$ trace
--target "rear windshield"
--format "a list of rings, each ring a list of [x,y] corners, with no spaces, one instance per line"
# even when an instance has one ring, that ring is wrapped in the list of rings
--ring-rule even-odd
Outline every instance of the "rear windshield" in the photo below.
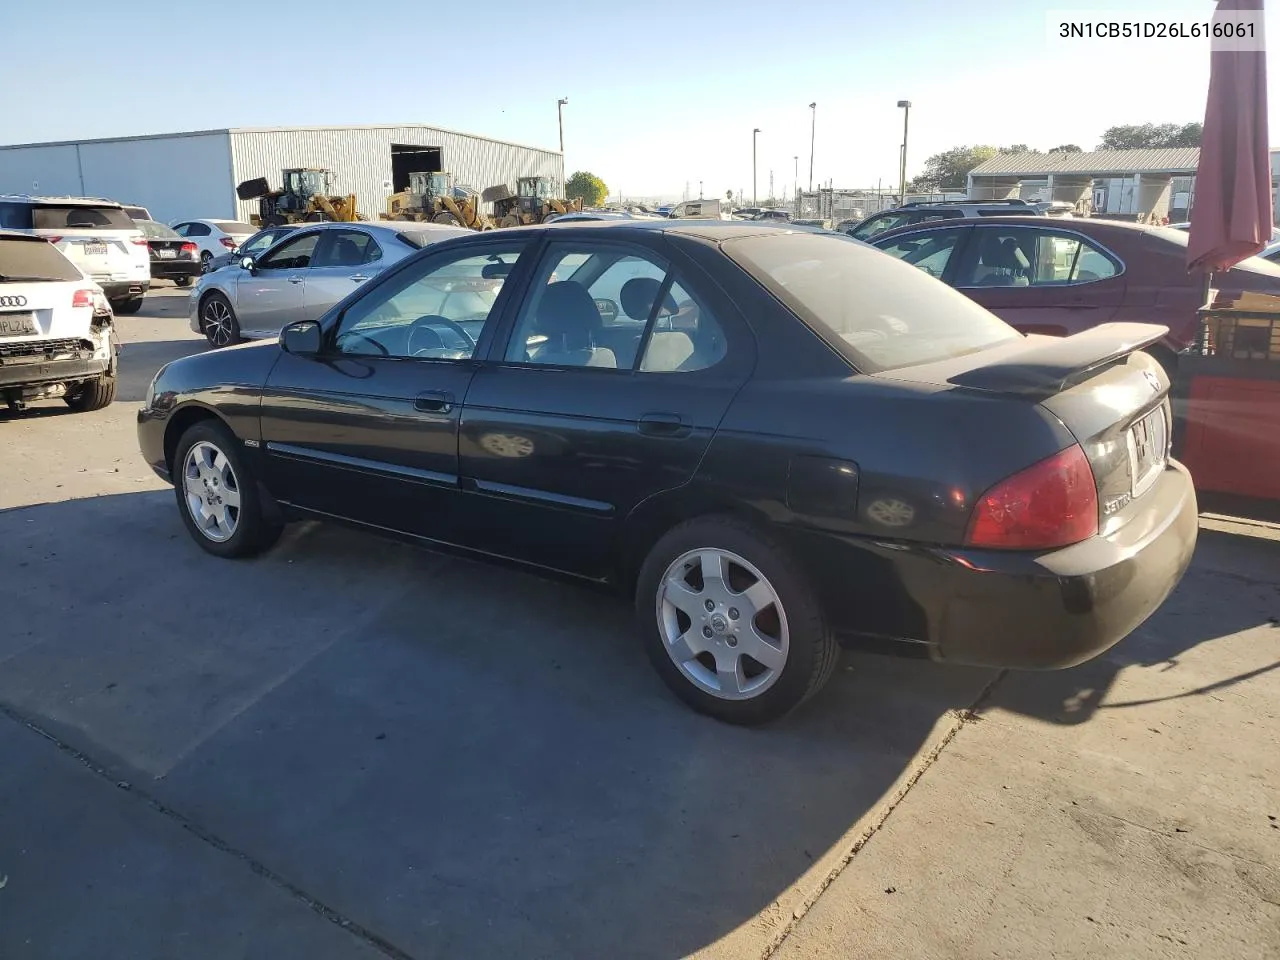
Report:
[[[136,224],[123,209],[113,206],[100,206],[85,204],[38,204],[32,208],[32,224],[35,229],[90,229],[137,230]]]
[[[416,249],[421,249],[431,244],[456,237],[471,235],[472,231],[461,229],[438,228],[433,230],[417,232],[402,232],[397,234],[398,239]]]
[[[41,239],[21,239],[9,237],[0,239],[0,282],[73,281],[83,279],[75,266],[52,245]]]
[[[208,221],[225,233],[234,234],[251,234],[257,231],[257,228],[252,225],[241,222],[229,221]]]
[[[137,225],[148,239],[182,239],[180,235],[171,228],[165,225],[154,221],[146,220],[138,220]]]
[[[895,258],[839,236],[780,233],[775,236],[751,237],[725,242],[723,250],[862,372],[872,373],[941,360],[985,349],[1020,336],[1013,328],[960,293]]]

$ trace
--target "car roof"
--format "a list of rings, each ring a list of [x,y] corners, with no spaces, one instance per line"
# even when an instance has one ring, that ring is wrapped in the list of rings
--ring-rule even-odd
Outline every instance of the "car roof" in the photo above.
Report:
[[[36,203],[56,203],[64,205],[82,205],[107,206],[123,208],[122,203],[104,198],[83,197],[73,196],[29,195],[21,194],[0,194],[0,200]]]
[[[579,230],[584,232],[604,230],[623,235],[634,232],[638,234],[667,233],[706,240],[719,241],[765,235],[771,236],[783,232],[808,232],[800,230],[789,231],[787,226],[780,224],[775,226],[763,221],[733,221],[714,219],[677,219],[664,218],[652,220],[639,219],[627,220],[572,221],[561,224],[555,221],[544,225],[519,228],[505,228],[503,233],[519,231],[528,232],[553,228],[559,231]]]
[[[958,224],[975,225],[1017,226],[1047,230],[1070,231],[1100,236],[1123,237],[1134,237],[1141,234],[1157,235],[1172,228],[1099,218],[1073,218],[1069,220],[1058,218],[1021,215],[1010,215],[998,217],[936,219],[900,226],[877,234],[868,241],[874,245],[884,238],[941,227],[952,227]]]

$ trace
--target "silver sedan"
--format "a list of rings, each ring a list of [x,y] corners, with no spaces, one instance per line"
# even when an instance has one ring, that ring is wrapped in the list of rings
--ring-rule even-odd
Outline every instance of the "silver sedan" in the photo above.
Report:
[[[245,257],[241,264],[203,275],[190,293],[189,308],[191,330],[205,335],[213,346],[222,347],[245,339],[275,338],[288,322],[318,317],[378,273],[424,247],[449,238],[471,234],[464,228],[427,223],[373,222],[345,223],[325,222],[298,228],[255,257]]]

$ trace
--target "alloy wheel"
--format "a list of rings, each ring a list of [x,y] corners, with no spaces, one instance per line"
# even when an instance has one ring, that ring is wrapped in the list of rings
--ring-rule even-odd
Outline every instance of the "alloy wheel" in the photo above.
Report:
[[[776,589],[757,568],[741,556],[714,547],[687,551],[670,564],[658,584],[656,615],[665,650],[682,674],[700,690],[725,700],[747,700],[760,695],[777,681],[785,666],[789,647],[789,631],[785,612]]]
[[[202,312],[206,335],[210,342],[216,347],[226,346],[231,343],[234,318],[228,305],[223,301],[215,297],[207,301],[204,306]]]
[[[194,444],[187,453],[183,469],[185,499],[189,513],[196,526],[205,537],[214,542],[225,542],[235,534],[240,519],[241,495],[239,484],[229,459],[215,444],[202,440]]]

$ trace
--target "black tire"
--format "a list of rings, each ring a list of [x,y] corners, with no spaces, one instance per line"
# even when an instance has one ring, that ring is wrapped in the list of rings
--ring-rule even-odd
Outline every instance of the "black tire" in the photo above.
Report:
[[[225,558],[239,558],[257,555],[273,546],[281,534],[283,527],[266,519],[256,477],[243,451],[240,442],[221,421],[205,420],[190,427],[180,438],[175,451],[172,469],[176,499],[181,517],[193,539],[210,554]],[[233,531],[226,539],[214,540],[197,525],[187,501],[186,468],[188,455],[199,442],[209,444],[227,458],[234,483],[226,485],[237,492],[240,500]]]
[[[141,296],[115,302],[111,305],[115,314],[122,315],[132,315],[136,314],[141,310],[144,301],[144,297]]]
[[[175,284],[179,287],[189,287],[192,282],[192,277],[188,276],[179,276],[174,279]]]
[[[743,521],[728,516],[710,516],[685,522],[668,531],[651,550],[641,569],[636,586],[635,605],[647,655],[667,686],[692,709],[731,724],[756,725],[778,720],[812,696],[831,678],[838,662],[839,646],[824,620],[816,596],[798,564],[775,539]],[[788,629],[789,640],[784,661],[772,684],[748,699],[723,699],[697,685],[668,655],[663,626],[659,620],[659,586],[669,567],[685,554],[702,548],[731,552],[755,567],[772,586]]]
[[[233,345],[241,341],[240,328],[234,310],[229,301],[222,293],[216,291],[207,295],[200,303],[200,326],[211,346],[217,348]]]
[[[276,227],[284,225],[286,221],[284,216],[279,214],[273,214],[264,218],[262,223],[263,227]]]
[[[436,214],[432,219],[433,222],[439,224],[460,226],[462,225],[458,218],[451,212],[447,211]]]
[[[105,408],[114,402],[117,392],[118,381],[114,368],[93,380],[85,382],[64,397],[64,401],[70,409],[76,412],[91,412]]]
[[[208,251],[203,251],[200,256],[201,269],[202,273],[207,273],[210,271],[213,255]]]

